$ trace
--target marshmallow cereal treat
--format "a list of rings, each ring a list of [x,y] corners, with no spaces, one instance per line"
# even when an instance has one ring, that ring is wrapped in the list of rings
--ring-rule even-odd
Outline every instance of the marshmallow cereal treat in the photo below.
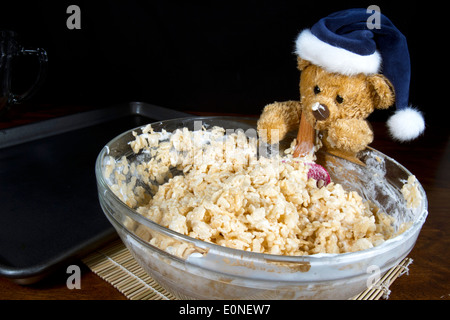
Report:
[[[309,174],[310,169],[315,166],[314,159],[294,158],[292,154],[295,140],[283,154],[273,153],[269,156],[263,156],[256,135],[252,136],[242,130],[229,131],[219,127],[191,131],[186,128],[178,129],[171,133],[165,131],[155,132],[150,125],[142,128],[142,134],[133,133],[135,139],[129,143],[134,155],[115,160],[112,156],[106,158],[104,175],[111,184],[111,189],[124,202],[143,216],[161,225],[184,235],[222,246],[260,253],[297,256],[324,253],[345,253],[367,249],[380,244],[396,235],[393,225],[395,219],[380,210],[372,203],[363,199],[357,192],[344,190],[343,186],[332,181],[319,181]],[[144,230],[134,230],[137,234],[157,247],[166,250],[169,246],[162,237],[152,235]],[[404,189],[405,196],[410,197],[411,189]],[[179,250],[175,246],[172,242],[169,250]]]

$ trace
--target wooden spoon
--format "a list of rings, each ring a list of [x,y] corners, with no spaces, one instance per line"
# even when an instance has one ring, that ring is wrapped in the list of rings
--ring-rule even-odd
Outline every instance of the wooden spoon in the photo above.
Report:
[[[314,152],[315,129],[311,125],[306,119],[302,111],[299,128],[297,136],[297,144],[294,150],[293,157],[304,157]]]
[[[315,129],[311,125],[306,119],[306,116],[302,113],[298,132],[297,137],[297,144],[294,150],[293,157],[304,157],[314,152],[315,133]],[[362,161],[358,159],[357,155],[353,153],[335,149],[327,149],[323,147],[321,150],[322,156],[318,161],[319,162],[321,161],[325,163],[334,157],[341,158],[362,166],[366,166]]]

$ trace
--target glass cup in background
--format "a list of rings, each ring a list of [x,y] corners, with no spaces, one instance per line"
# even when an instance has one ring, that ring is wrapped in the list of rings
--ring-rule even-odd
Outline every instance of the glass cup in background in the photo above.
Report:
[[[18,43],[16,32],[8,30],[0,30],[0,116],[6,113],[10,107],[23,101],[31,97],[38,90],[44,79],[47,69],[47,64],[48,60],[46,51],[40,48],[34,49],[26,49]],[[11,82],[14,72],[12,69],[12,62],[15,56],[32,55],[37,56],[39,63],[39,69],[37,77],[33,85],[26,91],[20,94],[18,94],[11,92]]]

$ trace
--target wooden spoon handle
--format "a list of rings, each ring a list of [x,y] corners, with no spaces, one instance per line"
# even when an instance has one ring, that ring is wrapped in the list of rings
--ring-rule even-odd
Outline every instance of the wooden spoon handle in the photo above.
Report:
[[[297,136],[297,144],[294,150],[293,157],[304,157],[313,152],[314,150],[315,130],[306,119],[302,111],[300,122],[300,124]]]

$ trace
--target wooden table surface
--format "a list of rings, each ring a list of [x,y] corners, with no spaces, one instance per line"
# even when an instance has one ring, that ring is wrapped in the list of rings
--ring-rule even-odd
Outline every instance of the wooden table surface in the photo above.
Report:
[[[429,214],[426,222],[423,227],[416,244],[409,256],[413,261],[409,268],[409,275],[404,275],[396,280],[391,286],[389,300],[450,300],[450,235],[450,160],[449,127],[429,126],[422,137],[411,143],[405,144],[400,144],[393,141],[388,137],[384,123],[374,122],[373,126],[375,134],[375,141],[371,146],[400,162],[415,175],[422,184],[427,194],[429,209]],[[122,300],[126,298],[112,286],[93,273],[79,261],[82,272],[81,281],[81,289],[67,289],[66,282],[69,275],[64,270],[36,284],[28,286],[22,286],[14,283],[8,279],[0,278],[0,300],[21,299],[43,299],[60,300],[95,299]],[[25,106],[14,109],[7,117],[0,119],[0,130],[6,128],[25,124],[71,113],[87,110],[86,107],[72,107],[68,108],[48,106],[41,106],[37,108]]]

